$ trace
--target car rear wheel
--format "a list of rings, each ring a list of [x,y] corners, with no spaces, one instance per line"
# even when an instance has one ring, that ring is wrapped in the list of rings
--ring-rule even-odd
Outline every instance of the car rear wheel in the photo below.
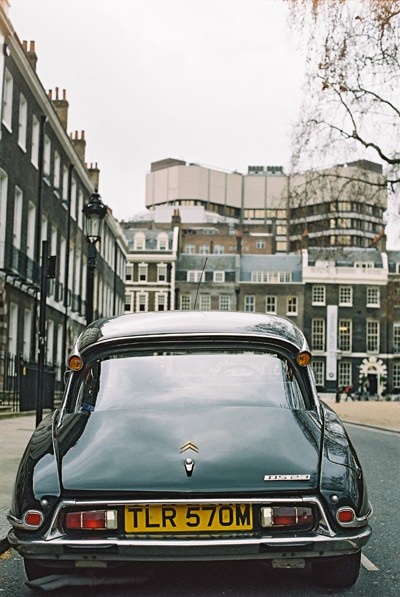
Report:
[[[358,579],[360,569],[361,551],[359,552],[333,559],[329,558],[325,558],[318,562],[313,563],[313,571],[316,575],[319,584],[324,586],[342,588],[352,586]]]

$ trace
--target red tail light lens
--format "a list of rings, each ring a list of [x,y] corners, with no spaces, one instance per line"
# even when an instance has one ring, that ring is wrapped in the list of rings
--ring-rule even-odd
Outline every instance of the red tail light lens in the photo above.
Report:
[[[68,530],[102,530],[117,529],[117,510],[95,510],[93,511],[86,511],[70,512],[66,514],[65,521],[65,528]]]
[[[300,506],[295,507],[265,507],[261,508],[261,525],[264,527],[300,527],[311,528],[314,523],[314,518],[312,508]]]
[[[35,529],[39,528],[40,527],[42,523],[44,518],[42,513],[39,511],[34,510],[30,510],[25,513],[23,521],[24,521],[24,528]]]
[[[340,524],[350,524],[354,521],[355,517],[355,513],[353,509],[349,507],[345,507],[338,510],[338,511],[336,515],[337,519]]]

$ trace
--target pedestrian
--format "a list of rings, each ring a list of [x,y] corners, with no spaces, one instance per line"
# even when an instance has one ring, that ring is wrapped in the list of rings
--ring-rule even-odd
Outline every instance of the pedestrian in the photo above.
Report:
[[[351,392],[353,386],[349,385],[347,386],[346,386],[344,391],[345,391],[346,396],[345,401],[349,400],[347,399],[350,398],[351,398],[352,401],[354,401],[354,398]]]
[[[340,403],[341,392],[341,388],[339,386],[336,390],[335,398],[335,402],[338,403]]]

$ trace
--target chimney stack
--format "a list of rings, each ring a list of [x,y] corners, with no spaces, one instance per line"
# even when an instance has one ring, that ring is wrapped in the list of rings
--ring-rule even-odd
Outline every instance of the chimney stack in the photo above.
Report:
[[[174,208],[173,213],[171,220],[171,226],[172,228],[176,226],[181,226],[181,218],[179,209],[175,209]]]
[[[28,43],[25,39],[22,43],[23,48],[32,67],[35,72],[38,58],[36,53],[35,50],[35,41],[30,41],[29,44],[29,49],[28,47]]]
[[[82,163],[85,164],[85,147],[86,149],[85,132],[81,130],[81,134],[80,138],[79,135],[77,131],[75,131],[75,135],[74,137],[72,133],[70,133],[70,138],[73,145]]]
[[[100,171],[98,167],[97,163],[94,164],[86,165],[87,170],[90,178],[95,189],[99,189],[99,181]]]
[[[66,98],[66,90],[64,89],[62,98],[59,97],[59,89],[57,86],[55,89],[55,96],[54,100],[52,96],[53,95],[51,89],[48,93],[48,98],[51,100],[57,114],[64,129],[67,130],[68,122],[68,112],[69,104]]]

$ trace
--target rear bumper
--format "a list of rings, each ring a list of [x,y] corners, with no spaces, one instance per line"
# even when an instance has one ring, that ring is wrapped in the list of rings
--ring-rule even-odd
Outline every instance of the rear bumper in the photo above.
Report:
[[[331,537],[318,535],[311,537],[276,538],[210,539],[119,539],[110,537],[102,540],[93,539],[72,541],[61,537],[50,540],[20,540],[12,529],[8,537],[11,546],[19,552],[22,556],[35,559],[81,561],[85,560],[96,561],[157,561],[180,560],[192,561],[213,559],[226,560],[246,559],[311,558],[350,554],[357,551],[368,542],[372,530],[368,526],[344,537],[337,536]]]

